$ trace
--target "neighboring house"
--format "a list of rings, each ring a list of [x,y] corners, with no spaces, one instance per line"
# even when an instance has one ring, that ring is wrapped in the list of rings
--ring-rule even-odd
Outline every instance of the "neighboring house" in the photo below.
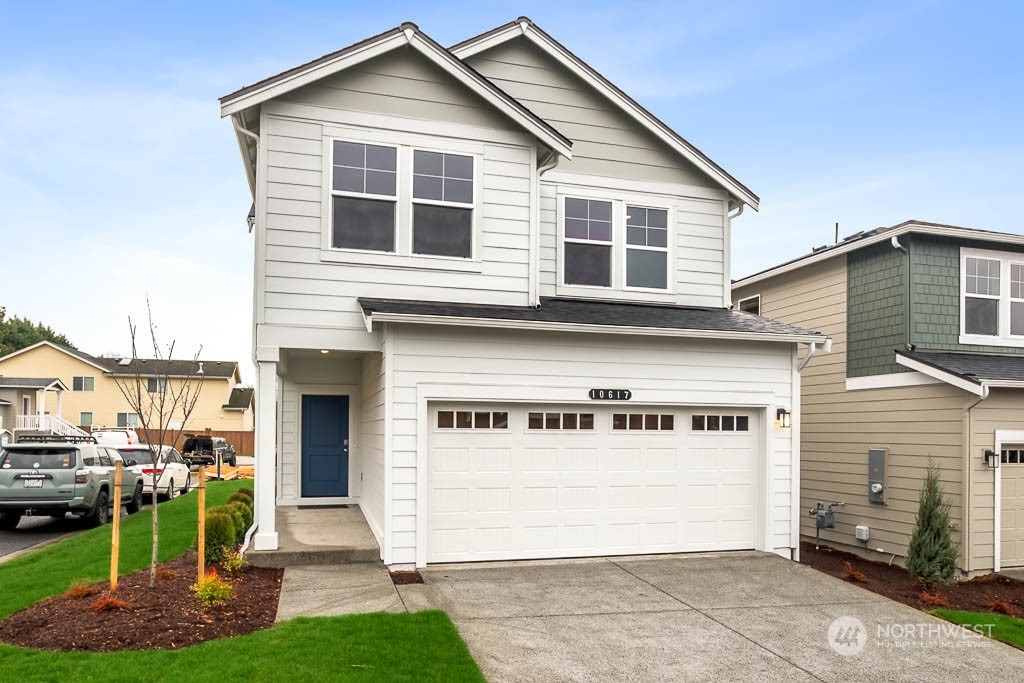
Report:
[[[802,535],[813,537],[816,524],[806,511],[820,501],[846,503],[835,512],[836,526],[820,533],[826,543],[885,559],[905,557],[928,462],[940,468],[964,572],[979,572],[1024,566],[1024,236],[912,221],[865,232],[733,283],[736,307],[824,332],[834,339],[834,351],[805,370],[803,382],[801,477]],[[871,538],[864,543],[855,538],[856,525],[868,526]]]
[[[0,383],[3,377],[58,378],[64,391],[57,394],[57,400],[43,403],[46,394],[40,390],[18,399],[16,407],[18,416],[45,416],[52,412],[66,422],[85,429],[101,426],[137,427],[138,418],[119,388],[117,382],[133,382],[137,374],[145,384],[144,390],[155,393],[166,389],[164,379],[172,389],[186,377],[199,369],[192,360],[159,361],[151,359],[97,357],[46,341],[42,341],[0,358]],[[237,363],[221,361],[200,361],[203,372],[194,376],[203,383],[199,398],[185,428],[189,431],[248,431],[252,429],[252,388],[239,387],[240,377]]]
[[[9,442],[18,431],[30,432],[43,431],[54,433],[72,433],[76,431],[73,425],[67,423],[61,419],[63,398],[63,392],[68,391],[68,387],[57,377],[6,377],[0,374],[0,444]]]
[[[531,22],[523,18],[446,50],[409,23],[224,96],[220,111],[233,122],[255,204],[255,353],[258,366],[256,440],[257,550],[278,548],[274,506],[358,504],[392,568],[450,561],[630,554],[755,548],[792,557],[798,546],[797,431],[775,425],[780,411],[789,414],[799,393],[798,347],[825,343],[823,335],[730,310],[730,221],[758,199],[748,189]]]

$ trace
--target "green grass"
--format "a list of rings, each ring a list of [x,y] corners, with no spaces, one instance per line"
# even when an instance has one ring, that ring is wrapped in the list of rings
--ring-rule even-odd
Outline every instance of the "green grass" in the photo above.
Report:
[[[1024,619],[1017,618],[998,614],[951,610],[947,609],[935,609],[932,613],[942,618],[969,628],[977,625],[979,632],[985,635],[989,635],[989,625],[991,625],[991,637],[1020,649],[1024,649]]]
[[[0,643],[0,670],[3,680],[36,681],[234,681],[312,681],[335,680],[399,681],[484,681],[483,677],[447,615],[437,610],[407,614],[365,614],[326,618],[298,618],[247,636],[213,641],[180,650],[129,651],[112,653],[57,653],[23,649]],[[111,527],[107,525],[66,539],[0,566],[0,619],[41,599],[62,593],[76,581],[101,581],[109,577]],[[160,505],[160,560],[164,561],[181,555],[194,543],[197,511],[195,493]],[[120,574],[125,574],[149,566],[152,513],[146,510],[122,520]],[[207,507],[223,504],[240,482],[210,482],[207,491]]]

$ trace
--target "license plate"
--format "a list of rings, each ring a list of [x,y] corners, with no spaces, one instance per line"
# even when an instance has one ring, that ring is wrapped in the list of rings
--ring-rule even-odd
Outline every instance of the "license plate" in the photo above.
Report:
[[[24,488],[42,488],[43,480],[39,479],[25,479],[24,482]]]

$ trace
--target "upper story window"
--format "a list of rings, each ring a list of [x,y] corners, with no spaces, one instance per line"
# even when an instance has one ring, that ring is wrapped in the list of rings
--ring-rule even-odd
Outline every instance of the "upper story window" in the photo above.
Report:
[[[760,315],[760,295],[755,295],[744,299],[740,299],[738,303],[738,309],[741,311],[751,313],[756,315]]]
[[[167,380],[164,378],[147,378],[147,389],[148,393],[166,393],[167,389]]]
[[[89,392],[94,391],[94,377],[90,376],[73,376],[72,387],[72,391],[87,391]]]
[[[974,344],[1024,346],[1024,254],[1018,254],[968,249],[961,249],[961,331],[960,342]]]
[[[397,148],[335,140],[333,144],[332,165],[332,247],[387,252],[395,252],[397,193]]]
[[[616,199],[612,200],[566,197],[563,204],[562,233],[562,285],[625,289],[650,290],[665,292],[669,289],[669,265],[670,261],[669,212],[667,208],[652,207]]]
[[[325,219],[325,248],[348,251],[346,257],[358,262],[387,264],[392,255],[439,257],[464,260],[473,259],[476,244],[477,162],[475,154],[424,149],[417,143],[428,140],[398,135],[394,145],[334,139],[330,140],[330,197],[329,220]],[[342,260],[335,256],[325,255],[330,260]]]

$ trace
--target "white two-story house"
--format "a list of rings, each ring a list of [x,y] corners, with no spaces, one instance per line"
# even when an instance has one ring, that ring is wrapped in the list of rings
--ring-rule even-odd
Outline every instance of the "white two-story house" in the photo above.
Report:
[[[794,555],[798,546],[799,367],[826,337],[730,309],[730,221],[759,200],[752,192],[533,23],[523,18],[446,49],[409,23],[223,96],[220,111],[233,122],[255,204],[255,357],[258,367],[256,460],[257,550],[277,549],[276,506],[358,504],[379,543],[383,563],[401,569],[437,562],[751,549]]]

